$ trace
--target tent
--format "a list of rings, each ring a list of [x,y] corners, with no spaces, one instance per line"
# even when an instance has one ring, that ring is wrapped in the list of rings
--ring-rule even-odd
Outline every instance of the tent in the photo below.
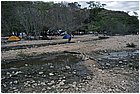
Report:
[[[8,39],[8,41],[19,41],[21,39],[19,37],[15,36],[10,36]]]
[[[71,36],[69,34],[65,34],[63,38],[64,39],[69,39]]]

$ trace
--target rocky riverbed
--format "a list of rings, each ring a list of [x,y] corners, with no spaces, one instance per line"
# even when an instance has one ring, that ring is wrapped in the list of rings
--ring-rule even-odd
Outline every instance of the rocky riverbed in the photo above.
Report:
[[[82,42],[78,39],[76,43],[68,44],[61,44],[42,47],[23,49],[14,50],[2,51],[1,72],[1,92],[6,93],[14,93],[18,92],[23,93],[53,93],[57,92],[62,93],[60,92],[67,93],[124,93],[139,93],[139,54],[138,35],[130,36],[118,36],[112,37],[108,39],[102,40],[97,40],[91,37],[94,36],[89,36],[86,41]],[[126,47],[126,43],[131,42],[137,45],[135,48]],[[88,39],[92,39],[89,42]]]

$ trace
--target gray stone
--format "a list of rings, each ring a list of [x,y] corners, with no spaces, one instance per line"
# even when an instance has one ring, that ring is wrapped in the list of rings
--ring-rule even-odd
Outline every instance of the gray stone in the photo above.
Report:
[[[111,90],[113,89],[108,89],[109,92],[113,91]]]
[[[55,75],[53,73],[49,73],[50,77],[51,76]]]
[[[43,72],[39,72],[39,74],[43,74]]]
[[[124,62],[120,61],[119,60],[119,64],[122,64]]]
[[[105,64],[108,66],[110,66],[110,64],[108,63]]]
[[[5,74],[9,75],[11,73],[8,72]]]
[[[52,87],[47,87],[48,90],[52,89],[50,88]]]
[[[76,74],[76,72],[74,71],[71,73]]]
[[[41,85],[46,85],[46,83],[45,82],[41,82]]]
[[[16,84],[19,82],[16,80],[13,82]]]
[[[103,59],[99,58],[98,61],[101,61]]]
[[[89,80],[93,79],[89,76],[85,77]]]
[[[46,83],[50,86],[54,84],[52,83]]]
[[[52,88],[56,88],[55,84],[54,86],[53,84]]]
[[[59,84],[61,86],[65,84],[62,80]]]
[[[28,66],[28,64],[25,64],[25,66]]]
[[[64,66],[67,68],[65,69],[70,69],[72,67],[68,66]]]
[[[54,66],[50,66],[50,68],[54,68]]]
[[[23,73],[21,71],[17,71],[15,74],[15,75]]]

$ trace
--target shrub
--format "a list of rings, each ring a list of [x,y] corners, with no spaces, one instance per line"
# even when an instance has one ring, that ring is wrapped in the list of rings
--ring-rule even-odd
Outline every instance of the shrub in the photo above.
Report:
[[[127,42],[126,47],[133,47],[133,48],[137,46],[133,43],[128,43]]]

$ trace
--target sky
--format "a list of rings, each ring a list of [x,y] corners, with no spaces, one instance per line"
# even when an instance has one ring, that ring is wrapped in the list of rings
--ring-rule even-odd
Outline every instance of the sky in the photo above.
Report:
[[[107,5],[103,8],[110,10],[121,11],[125,11],[126,13],[128,10],[130,15],[134,15],[133,11],[139,13],[139,2],[137,1],[100,1],[100,3],[105,4]],[[79,2],[82,6],[83,7],[87,7],[86,1],[79,1]]]
[[[138,1],[130,0],[132,1],[127,0],[129,1],[123,1],[125,0],[118,1],[118,0],[116,1],[112,0],[114,1],[109,1],[101,0],[103,1],[96,0],[103,4],[105,4],[107,5],[103,8],[110,10],[121,11],[128,12],[129,11],[128,15],[129,14],[130,15],[134,15],[133,11],[137,13],[138,13],[139,16],[139,1],[137,0]],[[88,7],[88,4],[85,2],[92,1],[94,0],[85,0],[87,1],[83,0],[84,1],[80,0],[81,1],[77,0],[64,0],[63,1],[72,2],[77,2],[81,5],[82,9],[84,7]],[[59,2],[60,2],[63,0],[54,0],[54,1]],[[52,1],[53,0],[46,0],[48,1]]]

